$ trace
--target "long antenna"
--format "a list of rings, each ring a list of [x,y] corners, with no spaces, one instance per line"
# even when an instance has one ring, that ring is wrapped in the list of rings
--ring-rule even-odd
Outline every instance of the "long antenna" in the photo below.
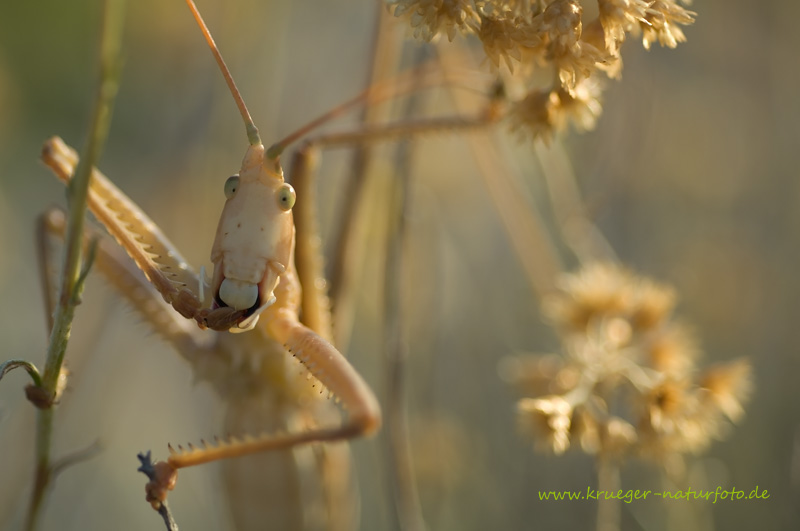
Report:
[[[206,40],[232,94],[242,117],[245,123],[247,134],[250,145],[256,145],[261,144],[260,136],[257,128],[254,123],[243,99],[220,53],[210,32],[196,6],[193,0],[185,0],[199,26]]]

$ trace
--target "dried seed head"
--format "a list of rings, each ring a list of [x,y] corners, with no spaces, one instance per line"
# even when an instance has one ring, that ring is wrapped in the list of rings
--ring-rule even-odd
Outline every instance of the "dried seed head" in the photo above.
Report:
[[[388,0],[389,5],[395,5],[394,16],[405,18],[414,30],[414,37],[429,42],[441,32],[445,33],[451,42],[458,31],[464,31],[469,21],[476,17],[473,2],[466,0]]]
[[[652,389],[645,396],[646,410],[645,414],[647,421],[656,431],[669,432],[675,432],[681,418],[690,407],[691,396],[688,391],[688,382],[681,380],[674,380],[668,379]]]
[[[752,368],[748,362],[742,359],[729,363],[716,365],[707,369],[699,379],[699,384],[702,389],[707,392],[714,406],[732,421],[738,421],[744,414],[742,403],[748,399],[752,390],[752,383],[751,376]]]
[[[669,317],[675,305],[676,295],[672,288],[654,282],[648,279],[641,279],[633,289],[632,296],[630,318],[632,326],[638,330],[643,331],[656,328]]]
[[[600,84],[593,79],[583,79],[569,90],[562,88],[545,91],[537,90],[531,91],[523,99],[511,104],[509,115],[511,129],[531,138],[540,138],[547,142],[551,141],[555,133],[564,129],[569,122],[578,130],[583,131],[594,128],[601,111],[601,105],[599,100]],[[570,71],[568,75],[572,76],[574,72]]]
[[[562,396],[550,396],[545,398],[535,399],[523,399],[518,402],[518,416],[520,429],[533,438],[539,448],[561,454],[569,447],[569,434],[572,412],[572,407]]]
[[[599,452],[601,447],[600,436],[600,428],[598,423],[594,416],[585,407],[581,406],[575,408],[570,428],[570,439],[578,443],[583,452],[589,454],[595,454]]]
[[[727,419],[735,421],[741,418],[751,387],[750,366],[745,360],[714,366],[695,379],[697,348],[686,327],[671,320],[676,297],[673,289],[613,265],[596,263],[561,279],[558,292],[544,302],[544,311],[561,335],[565,355],[561,362],[529,356],[504,361],[502,374],[507,382],[514,383],[524,396],[518,403],[520,424],[539,447],[558,453],[565,451],[571,441],[587,453],[618,459],[636,455],[652,458],[676,470],[684,454],[697,452],[707,447],[712,439],[723,437]]]
[[[675,48],[679,42],[684,42],[686,38],[679,25],[687,25],[693,23],[695,13],[688,11],[671,1],[661,0],[655,0],[647,9],[645,20],[639,24],[643,32],[643,44],[646,49],[650,48],[651,44],[657,40],[661,45],[671,48]]]
[[[603,28],[605,45],[610,50],[618,50],[625,38],[626,34],[637,29],[637,25],[646,23],[647,9],[649,2],[644,0],[598,0],[599,20]]]
[[[596,83],[589,94],[579,91],[581,84],[603,72],[610,77],[619,78],[622,65],[620,48],[627,35],[643,33],[643,44],[647,49],[655,40],[665,46],[674,47],[686,38],[679,27],[694,22],[694,14],[679,6],[672,0],[598,0],[597,16],[587,17],[583,2],[576,0],[501,1],[497,0],[386,0],[394,9],[394,15],[408,20],[416,37],[429,42],[442,32],[452,41],[457,33],[473,34],[482,42],[484,53],[495,68],[506,67],[514,76],[506,81],[517,86],[520,97],[513,98],[509,113],[511,129],[518,130],[524,128],[534,136],[548,139],[565,128],[569,116],[580,131],[591,129],[600,112],[599,96],[600,88]],[[540,71],[552,71],[552,83],[542,87]]]
[[[560,291],[543,301],[543,312],[556,327],[563,330],[585,333],[593,320],[624,314],[630,303],[632,286],[630,274],[614,265],[595,263],[574,274],[564,276],[559,283]]]
[[[548,5],[543,14],[541,29],[545,34],[549,42],[550,53],[555,56],[567,53],[578,44],[582,29],[582,6],[574,0],[555,0]]]
[[[535,57],[541,56],[544,51],[541,30],[541,19],[521,16],[488,16],[481,12],[480,17],[481,23],[477,31],[478,36],[483,45],[484,51],[495,67],[500,67],[502,62],[510,71],[514,73],[514,63],[522,63],[524,54],[530,60]]]
[[[669,377],[679,377],[687,375],[693,367],[697,356],[698,349],[690,332],[683,326],[674,323],[670,323],[648,338],[643,347],[643,364]]]

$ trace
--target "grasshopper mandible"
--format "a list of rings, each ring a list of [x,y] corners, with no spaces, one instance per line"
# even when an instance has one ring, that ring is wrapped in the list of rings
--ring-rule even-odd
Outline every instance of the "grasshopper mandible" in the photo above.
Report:
[[[218,63],[245,122],[249,144],[239,172],[224,183],[225,200],[210,258],[215,267],[207,290],[203,271],[196,273],[149,217],[95,169],[88,199],[89,208],[131,259],[107,242],[100,242],[97,264],[99,268],[193,366],[198,379],[208,381],[229,403],[225,429],[230,439],[174,451],[161,467],[165,480],[148,484],[148,500],[157,505],[174,483],[178,469],[224,459],[224,473],[237,529],[263,529],[266,517],[276,529],[345,528],[352,524],[346,498],[351,485],[347,478],[328,477],[344,470],[338,460],[346,459],[346,448],[317,445],[306,451],[322,479],[316,487],[323,510],[314,516],[296,501],[308,495],[298,491],[310,483],[292,450],[307,443],[341,441],[376,432],[381,422],[380,406],[369,386],[327,339],[298,321],[300,290],[294,267],[295,230],[292,215],[296,192],[285,180],[277,156],[265,148],[246,107],[211,36],[192,0],[186,0]],[[67,184],[77,163],[76,152],[55,136],[44,145],[42,160]],[[43,217],[48,236],[64,230],[60,212],[51,212]],[[347,414],[342,420],[329,401],[320,399],[320,386],[341,401]],[[312,376],[313,384],[298,371],[287,352],[299,360]],[[261,466],[235,458],[259,453]],[[200,327],[188,326],[184,318],[194,320]],[[160,296],[173,310],[155,300]]]

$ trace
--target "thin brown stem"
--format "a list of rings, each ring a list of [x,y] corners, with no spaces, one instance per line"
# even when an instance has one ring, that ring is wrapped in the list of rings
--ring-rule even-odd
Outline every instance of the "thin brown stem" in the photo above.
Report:
[[[330,297],[335,310],[336,321],[334,332],[337,344],[343,351],[347,350],[352,329],[355,310],[355,285],[362,272],[364,260],[365,239],[363,235],[363,219],[367,184],[369,180],[372,151],[370,145],[360,145],[354,150],[350,175],[345,184],[345,195],[349,200],[349,207],[344,209],[338,226],[334,231],[330,272],[331,286]],[[397,71],[400,59],[397,31],[385,9],[377,9],[373,51],[366,79],[367,91],[389,77]],[[385,119],[388,109],[377,106],[365,105],[361,110],[360,125],[366,127]]]
[[[385,353],[387,382],[386,415],[386,438],[390,464],[389,468],[398,524],[401,531],[424,531],[426,527],[422,512],[411,455],[408,420],[408,402],[406,372],[409,353],[405,337],[405,323],[403,318],[402,295],[404,291],[402,284],[406,222],[408,215],[411,172],[409,167],[411,159],[410,146],[404,145],[398,149],[399,169],[394,177],[387,199],[388,227],[384,285],[384,326],[386,337]]]
[[[564,241],[583,264],[598,261],[613,263],[617,262],[616,254],[606,239],[589,218],[574,172],[562,145],[557,141],[546,147],[540,140],[534,143],[537,159],[540,164],[560,232]]]
[[[316,203],[316,188],[313,178],[315,162],[317,151],[310,146],[304,146],[294,153],[289,174],[291,182],[302,199],[294,205],[293,214],[296,234],[295,257],[295,267],[302,290],[301,291],[301,319],[304,324],[328,341],[334,341],[327,287],[324,275],[324,262],[319,234]]]
[[[428,66],[423,65],[418,67],[393,78],[380,81],[374,77],[367,88],[354,97],[342,103],[307,123],[271,146],[268,151],[268,156],[275,159],[287,148],[292,144],[302,139],[323,125],[359,107],[367,109],[374,109],[376,104],[395,99],[413,92],[419,91],[423,88],[440,86],[451,82],[442,77],[438,71]],[[368,123],[373,121],[372,113],[365,113],[370,119],[364,119],[361,123]],[[383,48],[379,42],[378,50]]]
[[[619,531],[621,520],[621,502],[619,497],[610,498],[605,496],[598,500],[596,527],[597,531]],[[617,493],[620,489],[620,474],[618,465],[607,458],[600,458],[598,461],[598,492],[602,491],[608,493]]]
[[[408,120],[365,127],[358,130],[326,134],[313,139],[313,143],[317,146],[322,147],[351,146],[357,144],[365,144],[405,138],[418,137],[422,135],[442,132],[453,133],[484,128],[494,122],[494,117],[484,114],[472,117],[462,115]]]
[[[65,470],[77,464],[91,459],[97,455],[102,451],[102,446],[99,440],[97,440],[87,447],[64,456],[54,462],[51,468],[52,477],[55,478]]]
[[[514,170],[500,153],[496,140],[488,131],[483,130],[468,135],[472,155],[489,192],[490,197],[511,241],[513,247],[521,262],[533,289],[540,296],[553,291],[555,279],[562,269],[560,258],[550,237],[533,205],[524,200],[525,195],[518,187],[519,178]],[[458,111],[466,112],[475,106],[467,94],[452,92],[452,97]],[[454,62],[450,47],[441,46],[437,49],[442,53],[441,67],[446,69],[448,64]]]

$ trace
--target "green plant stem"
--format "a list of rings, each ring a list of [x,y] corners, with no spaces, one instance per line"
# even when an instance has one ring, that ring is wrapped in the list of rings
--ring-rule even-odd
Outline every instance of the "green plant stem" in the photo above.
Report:
[[[50,483],[51,470],[50,465],[50,451],[52,430],[53,408],[38,410],[36,429],[36,460],[33,489],[31,497],[25,529],[30,531],[36,529],[38,523],[45,494]]]
[[[66,237],[61,290],[55,313],[45,365],[40,388],[43,396],[48,397],[48,403],[39,406],[36,427],[34,485],[25,528],[33,531],[39,522],[45,497],[54,476],[51,461],[51,453],[54,411],[53,407],[57,401],[57,389],[76,306],[79,302],[81,290],[90,262],[81,270],[82,238],[88,190],[92,169],[98,159],[108,132],[113,101],[117,92],[121,37],[124,18],[124,0],[105,0],[101,34],[99,85],[87,142],[87,146],[68,188],[69,215]]]

